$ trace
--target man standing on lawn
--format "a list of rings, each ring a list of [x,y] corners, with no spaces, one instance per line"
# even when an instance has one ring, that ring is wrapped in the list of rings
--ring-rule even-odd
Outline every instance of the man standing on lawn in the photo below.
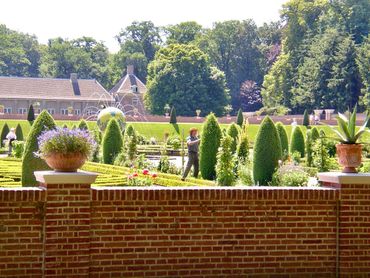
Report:
[[[200,140],[198,137],[198,130],[195,128],[191,128],[189,132],[190,136],[186,138],[188,150],[188,160],[186,168],[184,172],[181,180],[184,181],[188,174],[192,166],[194,166],[193,173],[194,171],[194,177],[196,178],[198,177],[199,169],[199,156],[198,156]]]

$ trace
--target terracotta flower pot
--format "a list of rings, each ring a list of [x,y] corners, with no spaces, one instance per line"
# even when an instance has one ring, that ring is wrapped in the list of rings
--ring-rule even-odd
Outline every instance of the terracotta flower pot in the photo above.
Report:
[[[360,144],[337,144],[336,147],[338,158],[338,163],[344,167],[342,171],[344,173],[357,173],[357,169],[355,169],[361,165],[362,157],[362,145]]]
[[[44,159],[50,168],[51,168],[58,172],[75,172],[84,165],[86,158],[87,157],[80,153],[72,153],[64,154],[58,153],[54,153],[52,154],[47,155],[49,156],[44,157]]]

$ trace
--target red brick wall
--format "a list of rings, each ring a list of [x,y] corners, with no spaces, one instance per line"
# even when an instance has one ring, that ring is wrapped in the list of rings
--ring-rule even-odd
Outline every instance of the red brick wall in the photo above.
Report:
[[[0,188],[0,277],[41,277],[42,272],[43,236],[43,225],[45,192],[36,188],[8,189],[4,189]]]
[[[370,270],[370,185],[343,185],[338,189],[324,188],[217,188],[91,188],[87,185],[47,185],[45,189],[28,188],[24,189],[0,189],[0,277],[122,277],[245,277],[249,275],[264,277],[335,277],[338,265],[342,277],[368,277]],[[340,235],[337,239],[337,226]]]
[[[225,189],[221,190],[207,189],[178,189],[157,189],[93,190],[91,220],[91,273],[93,277],[108,277],[112,276],[132,277],[150,276],[163,277],[223,277],[238,276],[243,277],[247,274],[257,273],[266,276],[276,274],[287,274],[303,278],[303,273],[319,275],[319,277],[332,277],[335,272],[336,236],[336,205],[337,191],[321,189]]]

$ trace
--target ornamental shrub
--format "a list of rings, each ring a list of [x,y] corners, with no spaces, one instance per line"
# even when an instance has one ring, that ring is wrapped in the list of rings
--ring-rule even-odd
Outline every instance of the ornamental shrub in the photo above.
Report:
[[[83,119],[82,118],[78,125],[78,129],[83,130],[87,130],[87,131],[89,130],[87,122]]]
[[[312,167],[312,163],[313,159],[312,154],[313,150],[312,149],[314,141],[312,139],[312,130],[307,130],[306,135],[306,164],[308,167]]]
[[[234,171],[235,163],[235,159],[232,153],[233,138],[229,135],[225,135],[221,140],[220,147],[217,154],[216,174],[217,180],[217,184],[221,186],[231,186],[235,184],[236,180],[236,176]]]
[[[4,145],[4,141],[6,140],[6,137],[10,130],[8,125],[9,124],[5,123],[2,129],[1,134],[1,147],[4,147],[5,143]]]
[[[288,136],[286,130],[284,126],[281,122],[279,122],[275,125],[278,132],[281,144],[282,158],[284,160],[286,160],[288,157],[289,151],[289,147]]]
[[[320,135],[318,129],[315,127],[314,126],[311,130],[311,137],[312,141],[315,141],[320,138]]]
[[[273,122],[269,116],[266,116],[262,122],[259,129],[256,137],[254,149],[253,154],[253,176],[255,184],[263,185],[267,185],[271,182],[273,174],[277,168],[280,160],[282,156],[281,149],[282,151],[279,135],[277,130]]]
[[[233,123],[228,127],[227,131],[227,135],[228,135],[232,138],[232,142],[231,147],[230,149],[233,154],[236,152],[237,147],[239,139],[240,131],[240,127],[234,123]]]
[[[108,164],[113,164],[115,158],[122,150],[123,144],[122,133],[120,127],[118,123],[115,119],[111,119],[108,123],[103,139],[102,143],[103,151],[103,163]]]
[[[23,141],[24,139],[23,132],[21,127],[20,124],[17,124],[15,132],[17,139],[17,141]]]
[[[24,148],[25,142],[23,141],[19,141],[15,140],[17,141],[13,141],[12,155],[14,155],[14,157],[18,158],[22,158],[24,152]]]
[[[217,161],[217,155],[218,149],[220,145],[220,142],[222,135],[221,129],[218,123],[217,119],[213,113],[210,113],[206,118],[206,120],[203,126],[201,138],[200,149],[200,169],[203,179],[213,180],[216,176],[215,168]]]
[[[292,154],[295,152],[299,152],[302,159],[305,155],[305,142],[303,133],[300,127],[299,126],[295,126],[297,127],[294,127],[291,138],[290,151],[291,155]]]
[[[24,153],[22,163],[22,186],[36,186],[37,182],[34,176],[34,171],[49,170],[50,169],[44,160],[39,157],[34,156],[39,150],[38,142],[38,138],[44,131],[54,129],[56,126],[54,120],[50,114],[46,110],[42,111],[33,124],[27,137],[27,140],[25,144]]]
[[[239,109],[237,115],[236,123],[241,127],[242,127],[244,122],[244,118],[242,113],[242,109]]]
[[[304,110],[303,119],[303,126],[308,127],[309,127],[310,124],[309,119],[309,115],[307,110],[308,109]]]
[[[174,108],[173,106],[170,112],[170,123],[172,124],[176,124],[177,122],[177,118],[175,106]]]
[[[31,104],[28,111],[27,120],[30,124],[31,126],[35,120],[35,117],[33,105]]]
[[[240,137],[239,143],[238,144],[236,153],[239,161],[246,162],[249,160],[249,142],[247,133],[243,131]]]

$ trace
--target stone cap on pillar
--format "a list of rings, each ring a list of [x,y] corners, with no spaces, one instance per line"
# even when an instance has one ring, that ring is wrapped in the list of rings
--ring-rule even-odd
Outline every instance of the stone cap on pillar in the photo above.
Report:
[[[38,182],[44,184],[90,184],[94,183],[98,175],[97,173],[89,172],[85,171],[71,172],[65,172],[45,171],[35,171],[34,174]]]
[[[370,184],[370,173],[351,173],[331,172],[324,172],[322,173],[318,173],[318,179],[320,182],[336,184]]]

